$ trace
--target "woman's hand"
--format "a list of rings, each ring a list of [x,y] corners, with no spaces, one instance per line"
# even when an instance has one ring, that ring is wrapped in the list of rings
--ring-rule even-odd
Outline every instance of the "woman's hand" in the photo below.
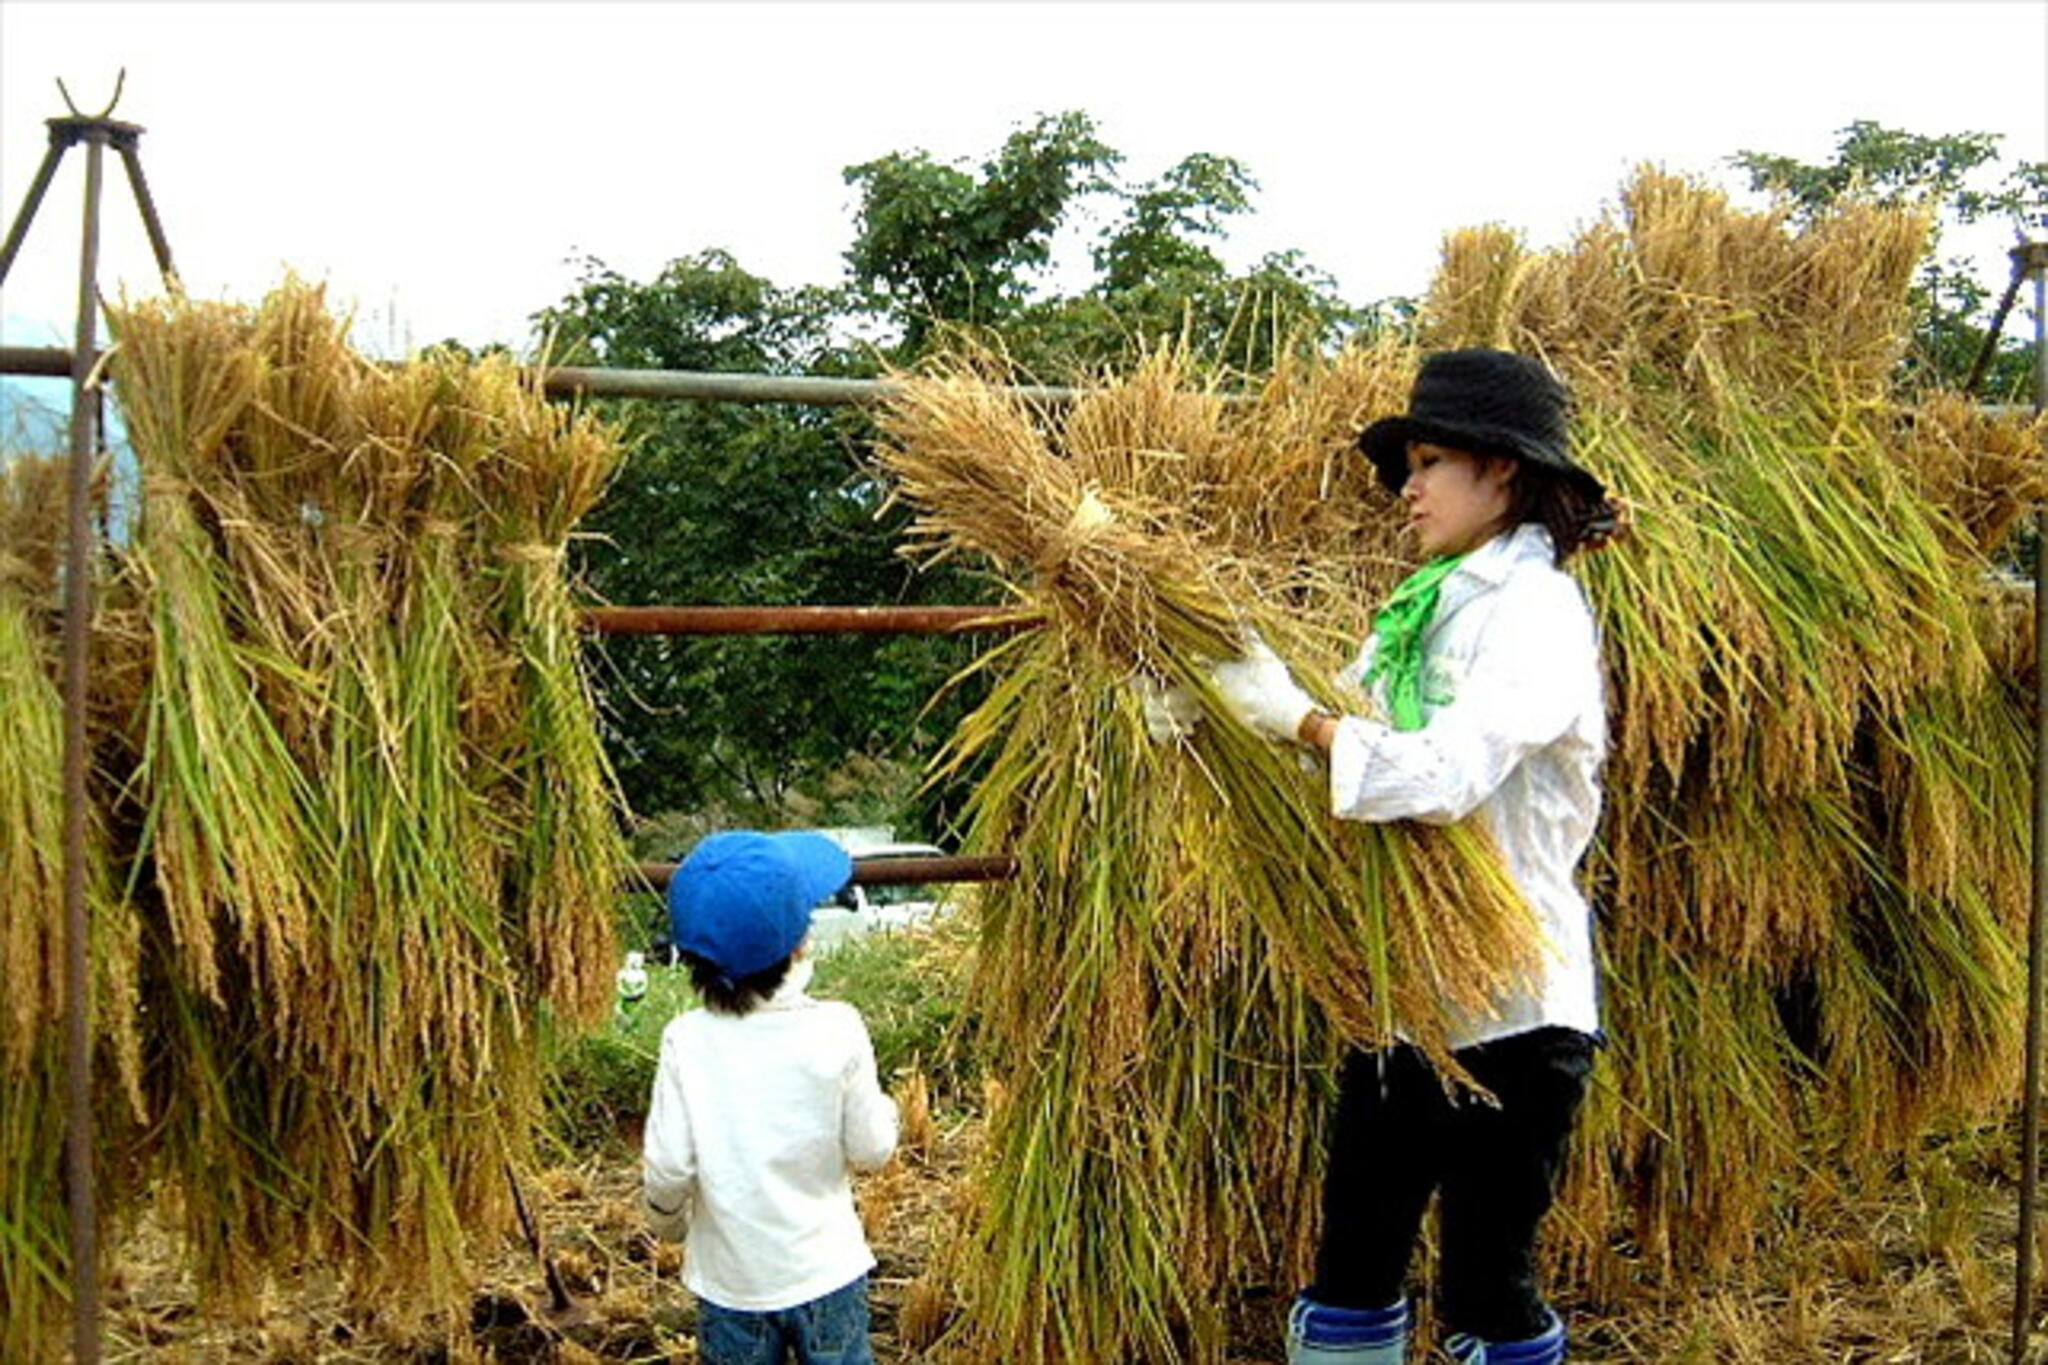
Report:
[[[1285,663],[1261,640],[1254,636],[1247,644],[1244,657],[1217,665],[1211,670],[1211,679],[1220,697],[1233,716],[1249,728],[1280,741],[1297,742],[1303,721],[1317,709],[1314,700],[1296,683]]]

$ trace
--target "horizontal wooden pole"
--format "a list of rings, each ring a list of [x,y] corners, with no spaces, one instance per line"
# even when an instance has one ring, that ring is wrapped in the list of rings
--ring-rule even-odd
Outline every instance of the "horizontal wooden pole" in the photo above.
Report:
[[[886,380],[728,372],[616,369],[557,366],[541,371],[544,391],[553,396],[584,396],[743,403],[747,404],[786,403],[810,406],[852,406],[883,401],[900,386]],[[1004,390],[1028,402],[1050,405],[1072,403],[1083,391],[1053,386],[1016,386]]]
[[[948,883],[976,883],[1006,880],[1016,873],[1015,859],[1003,856],[949,856],[941,857],[896,857],[854,861],[852,882],[863,885],[910,885]],[[628,877],[627,889],[663,893],[678,864],[662,862],[636,864]]]
[[[782,634],[938,634],[977,631],[1011,632],[1035,627],[1042,619],[1034,614],[989,607],[792,606],[774,607],[657,607],[590,607],[583,612],[584,626],[594,634],[614,636],[712,636]]]
[[[0,373],[15,375],[69,378],[71,374],[71,350],[64,348],[48,348],[5,346],[0,348]]]

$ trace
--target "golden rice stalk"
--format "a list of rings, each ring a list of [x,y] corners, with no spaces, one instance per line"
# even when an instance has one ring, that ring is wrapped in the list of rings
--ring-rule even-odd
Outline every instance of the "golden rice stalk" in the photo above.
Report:
[[[1277,611],[1259,604],[1256,578],[1243,563],[1209,550],[1163,501],[1129,511],[1106,478],[1142,459],[1145,448],[1120,435],[1104,447],[1089,441],[1099,431],[1151,430],[1147,417],[1178,412],[1172,388],[1150,384],[1105,390],[1071,418],[1056,457],[1016,402],[975,380],[955,376],[903,381],[881,420],[889,442],[884,458],[918,513],[913,542],[930,549],[937,538],[991,556],[1012,579],[1014,597],[1045,612],[1050,626],[1027,644],[997,654],[1029,682],[1005,687],[964,727],[949,763],[957,767],[992,752],[1021,812],[1036,817],[1070,780],[1070,757],[1043,741],[1056,735],[1093,748],[1092,733],[1107,728],[1120,745],[1143,739],[1129,678],[1145,675],[1192,688],[1211,712],[1188,753],[1223,799],[1230,847],[1275,846],[1285,873],[1256,869],[1246,879],[1268,879],[1269,893],[1246,900],[1275,947],[1296,962],[1320,1003],[1358,1040],[1385,1038],[1397,1025],[1429,1047],[1444,1035],[1446,1011],[1479,1011],[1537,950],[1532,921],[1478,834],[1467,830],[1419,833],[1329,820],[1315,786],[1289,753],[1254,739],[1223,712],[1207,682],[1207,664],[1235,653],[1245,625],[1288,643],[1297,633]],[[1049,874],[1063,877],[1105,812],[1085,811],[1051,825],[1057,841]],[[1315,888],[1355,886],[1323,913]],[[1120,422],[1084,418],[1121,401]],[[1389,971],[1385,954],[1397,945],[1405,951],[1399,972]],[[1147,756],[1174,757],[1182,751],[1136,744]],[[1239,482],[1240,499],[1254,502],[1265,490]],[[1288,888],[1302,891],[1301,904],[1285,904]]]
[[[445,358],[379,368],[355,353],[317,290],[290,280],[259,307],[156,302],[117,310],[116,378],[142,469],[145,503],[134,559],[154,649],[138,795],[151,814],[137,853],[153,871],[152,956],[171,966],[150,983],[163,1051],[152,1078],[163,1117],[153,1152],[203,1291],[229,1304],[314,1262],[338,1268],[356,1296],[422,1314],[460,1301],[471,1240],[505,1227],[504,1163],[525,1161],[540,1109],[538,1026],[552,1015],[588,1020],[610,993],[612,880],[624,860],[615,792],[600,749],[560,550],[618,458],[616,437],[593,421],[554,409],[503,360],[474,366]]]
[[[2031,422],[1993,416],[1963,395],[1936,393],[1901,418],[1902,430],[1894,442],[1899,462],[1924,499],[1950,513],[1968,550],[1987,555],[2006,541],[2023,515],[2048,498],[2048,416],[2036,416]]]
[[[61,463],[18,458],[0,468],[0,696],[7,703],[0,713],[0,914],[5,914],[5,934],[0,936],[0,970],[8,984],[4,1037],[0,1035],[0,1073],[15,1079],[24,1075],[39,1032],[63,1014],[63,722],[53,637],[61,619],[55,600],[60,544],[47,528],[65,526]]]
[[[1585,569],[1609,656],[1614,739],[1607,815],[1593,866],[1607,951],[1617,1093],[1581,1130],[1586,1157],[1565,1221],[1576,1264],[1598,1266],[1611,1218],[1632,1205],[1639,1242],[1660,1271],[1725,1260],[1749,1246],[1775,1193],[1818,1161],[1870,1164],[1928,1124],[1995,1105],[2014,1064],[2015,934],[2024,903],[2024,725],[2010,681],[2026,656],[2025,623],[1993,587],[1987,558],[2044,475],[2038,424],[1991,418],[1953,395],[1898,409],[1890,385],[1907,339],[1906,288],[1925,244],[1924,214],[1852,204],[1796,231],[1785,214],[1738,212],[1716,190],[1647,170],[1624,189],[1619,206],[1563,250],[1537,254],[1502,229],[1452,235],[1423,321],[1428,345],[1502,344],[1548,356],[1575,388],[1582,459],[1610,479],[1633,511],[1633,538]]]
[[[154,774],[149,815],[157,884],[179,951],[177,962],[199,989],[216,997],[221,985],[216,923],[230,922],[286,1011],[312,917],[303,873],[314,854],[306,821],[311,794],[261,698],[267,669],[234,640],[232,572],[210,530],[195,482],[217,466],[256,392],[257,356],[243,344],[245,324],[228,310],[157,305],[116,312],[112,321],[119,359],[115,376],[144,479],[143,533],[151,551],[137,566],[147,578],[153,658],[143,765]]]
[[[1772,1202],[1839,1169],[1866,1170],[1930,1125],[1990,1112],[2010,1090],[2024,898],[2026,673],[2034,655],[2023,596],[1998,588],[1987,556],[2043,475],[2039,429],[1939,397],[1902,411],[1890,386],[1906,338],[1905,290],[1926,238],[1923,214],[1852,205],[1811,224],[1734,209],[1718,191],[1646,170],[1612,211],[1562,251],[1535,253],[1505,229],[1453,235],[1422,322],[1422,345],[1496,344],[1547,356],[1576,391],[1579,455],[1629,506],[1632,536],[1582,569],[1606,642],[1613,744],[1601,841],[1589,866],[1607,964],[1608,1056],[1552,1251],[1585,1285],[1616,1293],[1745,1255],[1772,1227]],[[1300,1255],[1304,1226],[1250,1232],[1233,1211],[1291,1178],[1294,1210],[1310,1203],[1315,1156],[1268,1135],[1269,1162],[1183,1156],[1181,1135],[1262,1112],[1315,1115],[1312,1079],[1371,1007],[1331,989],[1322,953],[1357,931],[1338,914],[1308,927],[1278,910],[1367,855],[1287,815],[1314,806],[1313,781],[1219,748],[1240,736],[1215,716],[1190,746],[1148,748],[1123,682],[1138,675],[1199,685],[1201,659],[1231,648],[1240,619],[1264,630],[1312,683],[1352,650],[1407,558],[1350,442],[1363,420],[1401,407],[1418,351],[1382,341],[1325,362],[1297,359],[1233,402],[1164,353],[1038,433],[1022,410],[958,372],[923,380],[885,420],[924,553],[983,552],[1050,630],[990,652],[991,699],[956,736],[952,770],[977,775],[975,841],[1018,853],[1022,876],[988,896],[979,997],[1006,1055],[1022,1057],[991,1123],[991,1167],[963,1256],[956,1341],[1043,1359],[1201,1358],[1215,1348],[1218,1299]],[[1368,912],[1368,961],[1344,963],[1352,981],[1398,979],[1418,951]],[[1251,884],[1241,871],[1275,848],[1317,877]],[[1267,1019],[1268,1050],[1234,1051],[1221,1020]],[[1253,983],[1246,944],[1258,944],[1285,987]],[[1192,1098],[1226,1092],[1247,1098],[1227,1115]],[[1642,1254],[1625,1264],[1609,1248],[1620,1230]],[[1160,1059],[1229,1055],[1214,1071]],[[1184,1248],[1180,1278],[1169,1277],[1162,1245]]]
[[[1305,546],[1314,530],[1267,514],[1276,481],[1323,482],[1334,464],[1327,423],[1349,417],[1342,397],[1276,379],[1271,405],[1242,417],[1191,380],[1187,359],[1167,352],[1079,403],[1047,438],[1020,404],[963,372],[904,380],[883,416],[885,462],[916,509],[912,542],[925,555],[977,552],[996,561],[1014,605],[1042,613],[1048,627],[990,650],[991,695],[954,736],[942,770],[977,773],[970,845],[1013,852],[1020,874],[984,897],[976,995],[993,1048],[1018,1061],[991,1122],[992,1169],[973,1225],[960,1338],[1028,1360],[1220,1360],[1229,1292],[1253,1262],[1274,1274],[1303,1265],[1302,1197],[1317,1158],[1320,1071],[1346,1040],[1376,1046],[1401,1030],[1447,1064],[1446,1032],[1456,1011],[1477,1012],[1539,948],[1528,912],[1475,831],[1394,829],[1331,821],[1317,777],[1225,715],[1207,682],[1207,663],[1234,653],[1248,623],[1302,658],[1328,652],[1327,632],[1302,632],[1266,596],[1335,592],[1361,570],[1294,558],[1275,568],[1231,551],[1277,533]],[[1209,717],[1188,745],[1150,743],[1130,680],[1142,675],[1188,686]],[[1213,1143],[1219,1132],[1258,1136],[1244,1147]]]

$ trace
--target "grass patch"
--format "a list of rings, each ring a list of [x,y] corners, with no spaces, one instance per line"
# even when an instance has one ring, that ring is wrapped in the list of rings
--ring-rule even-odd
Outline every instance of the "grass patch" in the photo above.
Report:
[[[967,931],[950,923],[937,929],[879,934],[847,940],[818,958],[811,994],[855,1005],[867,1022],[884,1086],[892,1090],[914,1072],[922,1072],[942,1106],[967,1095],[975,1070],[958,1027],[963,1007],[962,975]],[[646,995],[637,1002],[619,1005],[605,1025],[581,1037],[561,1031],[549,1036],[546,1085],[548,1138],[567,1152],[597,1152],[618,1144],[637,1147],[639,1124],[644,1121],[663,1029],[674,1016],[697,1006],[698,1000],[684,968],[650,965]],[[629,925],[641,923],[643,906],[628,904]],[[621,937],[634,942],[630,929]]]

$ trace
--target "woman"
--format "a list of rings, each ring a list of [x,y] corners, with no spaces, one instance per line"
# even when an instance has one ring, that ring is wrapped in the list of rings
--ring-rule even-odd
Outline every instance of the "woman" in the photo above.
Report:
[[[1474,816],[1488,830],[1553,949],[1482,1016],[1458,1020],[1453,1054],[1493,1099],[1450,1090],[1409,1044],[1346,1058],[1323,1193],[1323,1224],[1315,1282],[1296,1299],[1288,1326],[1290,1365],[1399,1365],[1410,1329],[1403,1282],[1429,1197],[1440,1197],[1439,1307],[1453,1358],[1471,1365],[1550,1365],[1565,1358],[1565,1330],[1536,1287],[1535,1247],[1600,1038],[1590,910],[1573,877],[1596,826],[1606,726],[1595,624],[1577,584],[1559,568],[1575,552],[1612,535],[1616,515],[1599,481],[1569,459],[1566,390],[1538,361],[1494,350],[1435,353],[1424,360],[1406,414],[1373,423],[1358,439],[1385,486],[1405,500],[1411,529],[1431,561],[1402,584],[1376,617],[1373,636],[1342,680],[1375,699],[1378,718],[1324,713],[1263,646],[1213,671],[1220,696],[1245,725],[1327,756],[1333,814],[1344,819],[1446,823]]]

